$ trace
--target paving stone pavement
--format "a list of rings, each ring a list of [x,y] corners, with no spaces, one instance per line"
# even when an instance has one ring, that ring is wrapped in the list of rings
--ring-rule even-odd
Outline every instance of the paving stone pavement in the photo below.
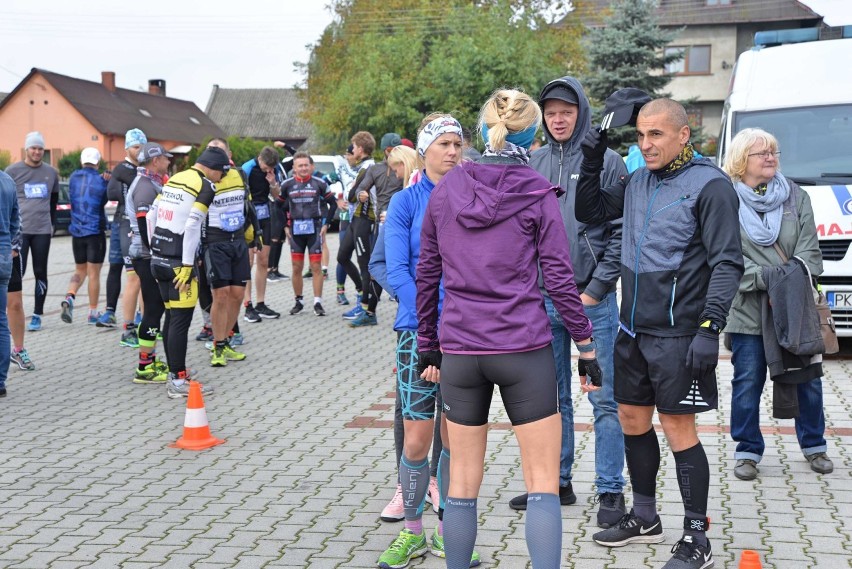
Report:
[[[168,400],[162,386],[133,385],[130,380],[136,353],[118,345],[119,332],[87,326],[82,309],[71,326],[59,321],[59,305],[72,270],[70,237],[57,237],[50,253],[50,288],[43,331],[27,334],[26,344],[39,369],[33,373],[10,369],[7,398],[0,401],[0,568],[259,568],[263,567],[370,568],[402,526],[380,522],[378,514],[392,494],[395,476],[392,430],[394,332],[391,328],[395,304],[381,302],[378,327],[350,329],[342,322],[331,284],[325,292],[327,317],[287,316],[293,295],[289,281],[268,284],[267,304],[284,313],[280,320],[241,325],[247,337],[248,360],[213,369],[201,343],[190,340],[189,361],[217,391],[204,401],[213,434],[228,442],[200,453],[168,448],[182,432],[184,401]],[[824,383],[829,452],[836,465],[833,475],[814,475],[799,451],[791,422],[769,419],[769,394],[763,399],[763,421],[768,446],[758,481],[742,482],[732,476],[734,445],[727,434],[732,368],[725,354],[718,372],[722,410],[700,416],[701,438],[711,463],[710,532],[717,568],[736,568],[742,549],[759,550],[765,569],[852,567],[852,524],[846,508],[852,508],[850,361],[828,361]],[[594,527],[594,448],[591,406],[576,392],[577,449],[573,480],[579,503],[563,509],[563,568],[660,568],[680,534],[682,509],[670,454],[664,455],[658,497],[667,538],[665,544],[606,549],[590,541]],[[479,502],[480,525],[477,543],[485,567],[527,568],[523,514],[507,508],[508,499],[524,491],[517,446],[498,396],[494,398],[484,482]],[[411,567],[443,568],[442,560],[429,556],[413,561]],[[24,283],[26,310],[32,310],[32,274]],[[429,509],[423,521],[430,530],[438,518]],[[201,327],[197,310],[192,335]],[[329,236],[333,253],[338,238]]]

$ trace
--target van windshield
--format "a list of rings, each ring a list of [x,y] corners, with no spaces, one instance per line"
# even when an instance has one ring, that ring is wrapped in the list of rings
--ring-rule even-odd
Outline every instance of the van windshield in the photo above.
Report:
[[[734,133],[746,128],[761,128],[773,134],[779,140],[780,160],[780,170],[788,177],[816,183],[852,183],[852,115],[852,104],[778,109],[764,111],[738,112],[734,114]]]

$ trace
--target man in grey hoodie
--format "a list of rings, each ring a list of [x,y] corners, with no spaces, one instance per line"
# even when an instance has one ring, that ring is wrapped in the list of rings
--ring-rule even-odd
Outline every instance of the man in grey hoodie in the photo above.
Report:
[[[620,274],[621,220],[590,224],[578,223],[574,213],[575,190],[583,157],[579,146],[591,126],[590,106],[580,83],[574,77],[567,76],[550,82],[542,89],[539,100],[544,119],[544,131],[548,144],[533,153],[529,164],[565,192],[558,201],[568,236],[575,279],[586,313],[593,324],[598,357],[603,373],[603,385],[601,390],[588,393],[594,414],[596,487],[599,506],[597,521],[599,527],[607,528],[615,524],[626,512],[623,493],[624,441],[613,392],[613,348],[618,325],[618,310],[615,289]],[[574,426],[571,390],[571,337],[546,291],[542,288],[553,335],[552,345],[556,364],[563,432],[560,465],[560,500],[563,506],[576,503],[571,481],[574,452]],[[628,175],[623,160],[615,151],[607,150],[601,175],[601,185],[605,187]],[[511,499],[509,506],[520,511],[526,508],[527,494]]]

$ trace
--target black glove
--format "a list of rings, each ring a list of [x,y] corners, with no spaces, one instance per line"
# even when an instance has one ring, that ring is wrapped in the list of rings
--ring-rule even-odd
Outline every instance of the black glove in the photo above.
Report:
[[[598,387],[602,387],[602,371],[596,358],[588,359],[584,359],[580,358],[578,361],[578,376],[586,376],[591,385]]]
[[[698,379],[715,370],[718,362],[719,354],[719,336],[711,331],[700,328],[690,345],[687,353],[686,362],[687,367],[691,372],[693,378]]]
[[[291,145],[287,143],[284,143],[284,149],[292,156],[296,154],[297,153],[297,149]]]
[[[599,127],[589,129],[581,145],[581,149],[585,161],[594,164],[602,164],[604,155],[607,148],[608,140],[606,131],[601,132]]]
[[[422,374],[429,366],[434,366],[440,370],[442,359],[442,352],[435,350],[430,350],[428,351],[418,351],[418,363],[417,368],[418,374]]]

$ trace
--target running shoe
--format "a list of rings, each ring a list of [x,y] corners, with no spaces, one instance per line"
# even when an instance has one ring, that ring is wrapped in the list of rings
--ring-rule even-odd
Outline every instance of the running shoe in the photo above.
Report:
[[[296,315],[300,313],[304,308],[304,306],[302,302],[298,300],[297,299],[293,307],[289,312],[290,315]]]
[[[66,323],[71,324],[73,317],[73,308],[74,300],[70,297],[66,297],[61,303],[61,320]]]
[[[101,316],[96,324],[97,327],[103,327],[112,328],[116,326],[117,322],[114,311],[106,310]]]
[[[94,313],[89,313],[87,320],[87,324],[90,325],[96,325],[98,321],[102,314],[101,313],[93,312]]]
[[[141,370],[137,368],[133,379],[133,383],[138,384],[160,384],[166,382],[168,378],[168,371],[161,368],[155,361],[147,365]]]
[[[276,269],[272,271],[277,279],[281,281],[289,279],[289,276],[281,273]]]
[[[404,519],[404,506],[401,485],[397,484],[395,493],[390,501],[381,512],[380,519],[387,522],[396,522]]]
[[[430,482],[427,491],[425,501],[432,504],[433,511],[438,514],[440,506],[440,491],[436,477],[430,477]]]
[[[311,269],[309,267],[303,274],[303,278],[312,278],[313,274]]]
[[[0,398],[4,398],[7,396],[7,392],[6,388],[0,388]]]
[[[430,552],[434,555],[441,558],[445,558],[444,543],[444,537],[438,534],[438,528],[436,527],[432,535],[430,546]],[[480,554],[474,550],[471,557],[470,567],[478,567],[481,563]]]
[[[258,303],[255,308],[258,315],[262,318],[272,319],[276,319],[280,317],[280,313],[273,310],[263,303]]]
[[[41,315],[32,314],[30,323],[27,326],[27,331],[40,331],[42,328],[42,320]]]
[[[562,506],[575,504],[577,500],[576,494],[573,491],[573,487],[571,481],[565,486],[559,486],[559,493],[560,503]],[[526,510],[527,506],[528,496],[527,494],[522,494],[510,500],[510,508],[516,510],[521,511]]]
[[[341,305],[349,305],[350,303],[344,292],[340,291],[338,291],[336,298],[338,304]]]
[[[327,314],[326,313],[320,302],[316,302],[313,309],[316,316],[324,316]]]
[[[248,341],[241,332],[236,332],[238,333],[234,333],[229,342],[231,346],[239,346],[248,343]]]
[[[26,349],[25,348],[18,352],[16,352],[13,348],[10,353],[10,361],[18,365],[21,370],[32,371],[37,368],[30,358]]]
[[[623,493],[605,492],[607,493],[597,494],[595,499],[599,504],[599,508],[597,514],[597,523],[598,527],[606,529],[611,527],[617,523],[626,513],[626,507]]]
[[[601,545],[612,547],[619,547],[633,543],[660,543],[665,540],[659,516],[655,516],[654,520],[650,523],[645,522],[638,518],[631,509],[629,513],[625,514],[615,525],[593,535],[594,541]]]
[[[242,361],[246,359],[246,354],[233,349],[230,344],[226,343],[223,347],[223,353],[225,358],[229,361]]]
[[[168,367],[167,363],[155,357],[153,363],[154,367],[160,371],[164,373],[168,373]],[[194,370],[190,370],[193,372],[194,374]]]
[[[267,281],[275,283],[276,282],[280,282],[284,280],[283,275],[274,270],[270,270],[267,274]]]
[[[244,320],[251,323],[256,323],[262,321],[260,316],[252,304],[253,303],[248,303],[245,308]]]
[[[207,326],[203,326],[200,332],[196,337],[196,341],[206,341],[213,340],[213,335],[212,328]]]
[[[350,310],[346,312],[341,317],[346,320],[354,320],[366,311],[364,309],[361,305],[359,300],[354,307]]]
[[[189,391],[189,381],[184,381],[180,384],[175,383],[174,375],[170,373],[167,385],[167,396],[174,399],[184,397],[188,397]],[[210,396],[215,390],[210,386],[201,384],[201,392],[203,396]]]
[[[353,320],[348,323],[349,327],[356,327],[373,326],[377,325],[377,318],[375,314],[370,314],[365,311],[360,314]]]
[[[714,562],[710,544],[708,539],[706,546],[696,543],[692,535],[684,535],[672,548],[673,557],[663,566],[663,569],[708,569],[714,567]]]
[[[424,555],[427,551],[427,543],[425,531],[417,535],[407,529],[403,529],[387,550],[379,558],[378,567],[385,569],[401,569],[407,567],[411,560]]]
[[[125,330],[120,339],[119,344],[124,347],[137,348],[139,347],[137,329],[135,328],[131,328]]]
[[[215,346],[211,353],[211,366],[216,367],[223,367],[227,365],[227,360],[224,353],[223,346]]]

